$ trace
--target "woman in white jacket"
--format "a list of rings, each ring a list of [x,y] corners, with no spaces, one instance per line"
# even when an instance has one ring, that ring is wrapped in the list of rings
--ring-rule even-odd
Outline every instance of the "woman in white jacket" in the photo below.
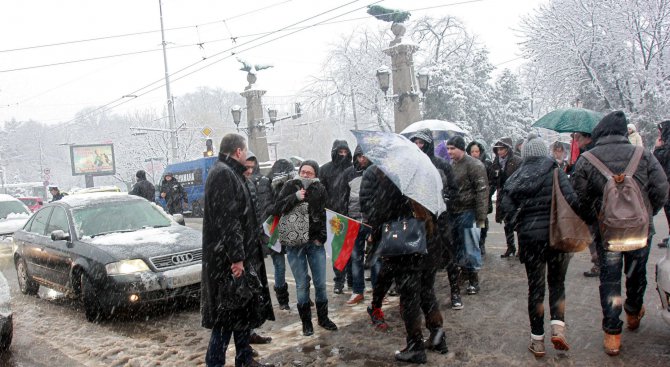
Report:
[[[643,141],[641,135],[638,133],[636,128],[634,124],[629,124],[627,125],[628,131],[628,138],[631,144],[634,145],[639,146],[643,146]]]

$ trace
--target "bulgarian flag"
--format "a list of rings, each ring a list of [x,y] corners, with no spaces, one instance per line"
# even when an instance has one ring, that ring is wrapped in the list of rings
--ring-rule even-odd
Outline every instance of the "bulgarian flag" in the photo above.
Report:
[[[334,268],[342,271],[345,267],[350,258],[359,229],[362,223],[328,209],[326,209],[326,216],[327,238],[325,245],[327,253],[332,259]]]
[[[280,217],[278,216],[269,216],[263,224],[264,233],[269,237],[269,240],[267,246],[276,252],[281,252],[281,244],[278,238],[280,232],[275,229],[277,229]]]

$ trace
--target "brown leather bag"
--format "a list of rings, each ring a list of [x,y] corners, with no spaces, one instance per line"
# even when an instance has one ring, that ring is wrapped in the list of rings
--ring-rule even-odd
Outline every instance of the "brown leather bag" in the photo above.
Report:
[[[591,232],[586,224],[574,211],[565,198],[560,188],[558,168],[555,168],[553,174],[553,183],[550,222],[550,247],[561,252],[579,252],[585,249],[593,241]]]

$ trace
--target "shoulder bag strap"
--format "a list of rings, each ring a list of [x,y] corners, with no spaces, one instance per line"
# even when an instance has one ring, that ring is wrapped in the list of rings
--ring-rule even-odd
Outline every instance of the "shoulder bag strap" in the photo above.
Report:
[[[633,154],[631,159],[628,164],[624,172],[625,175],[631,177],[634,175],[637,170],[640,161],[644,150],[644,148],[640,146],[636,146]]]
[[[584,152],[581,156],[588,160],[606,179],[611,179],[614,175],[610,169],[601,161],[591,153],[589,152]]]

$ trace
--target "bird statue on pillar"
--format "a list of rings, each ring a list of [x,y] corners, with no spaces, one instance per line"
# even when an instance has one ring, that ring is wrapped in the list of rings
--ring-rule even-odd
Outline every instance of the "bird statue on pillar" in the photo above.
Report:
[[[396,9],[392,9],[377,5],[372,5],[368,7],[367,13],[373,16],[378,19],[386,22],[401,23],[405,22],[410,17],[411,13],[407,11],[404,11]]]
[[[239,70],[247,72],[247,80],[249,85],[245,87],[245,91],[251,89],[252,85],[257,81],[256,72],[273,67],[273,65],[267,64],[252,64],[237,57],[237,61],[243,65]]]

